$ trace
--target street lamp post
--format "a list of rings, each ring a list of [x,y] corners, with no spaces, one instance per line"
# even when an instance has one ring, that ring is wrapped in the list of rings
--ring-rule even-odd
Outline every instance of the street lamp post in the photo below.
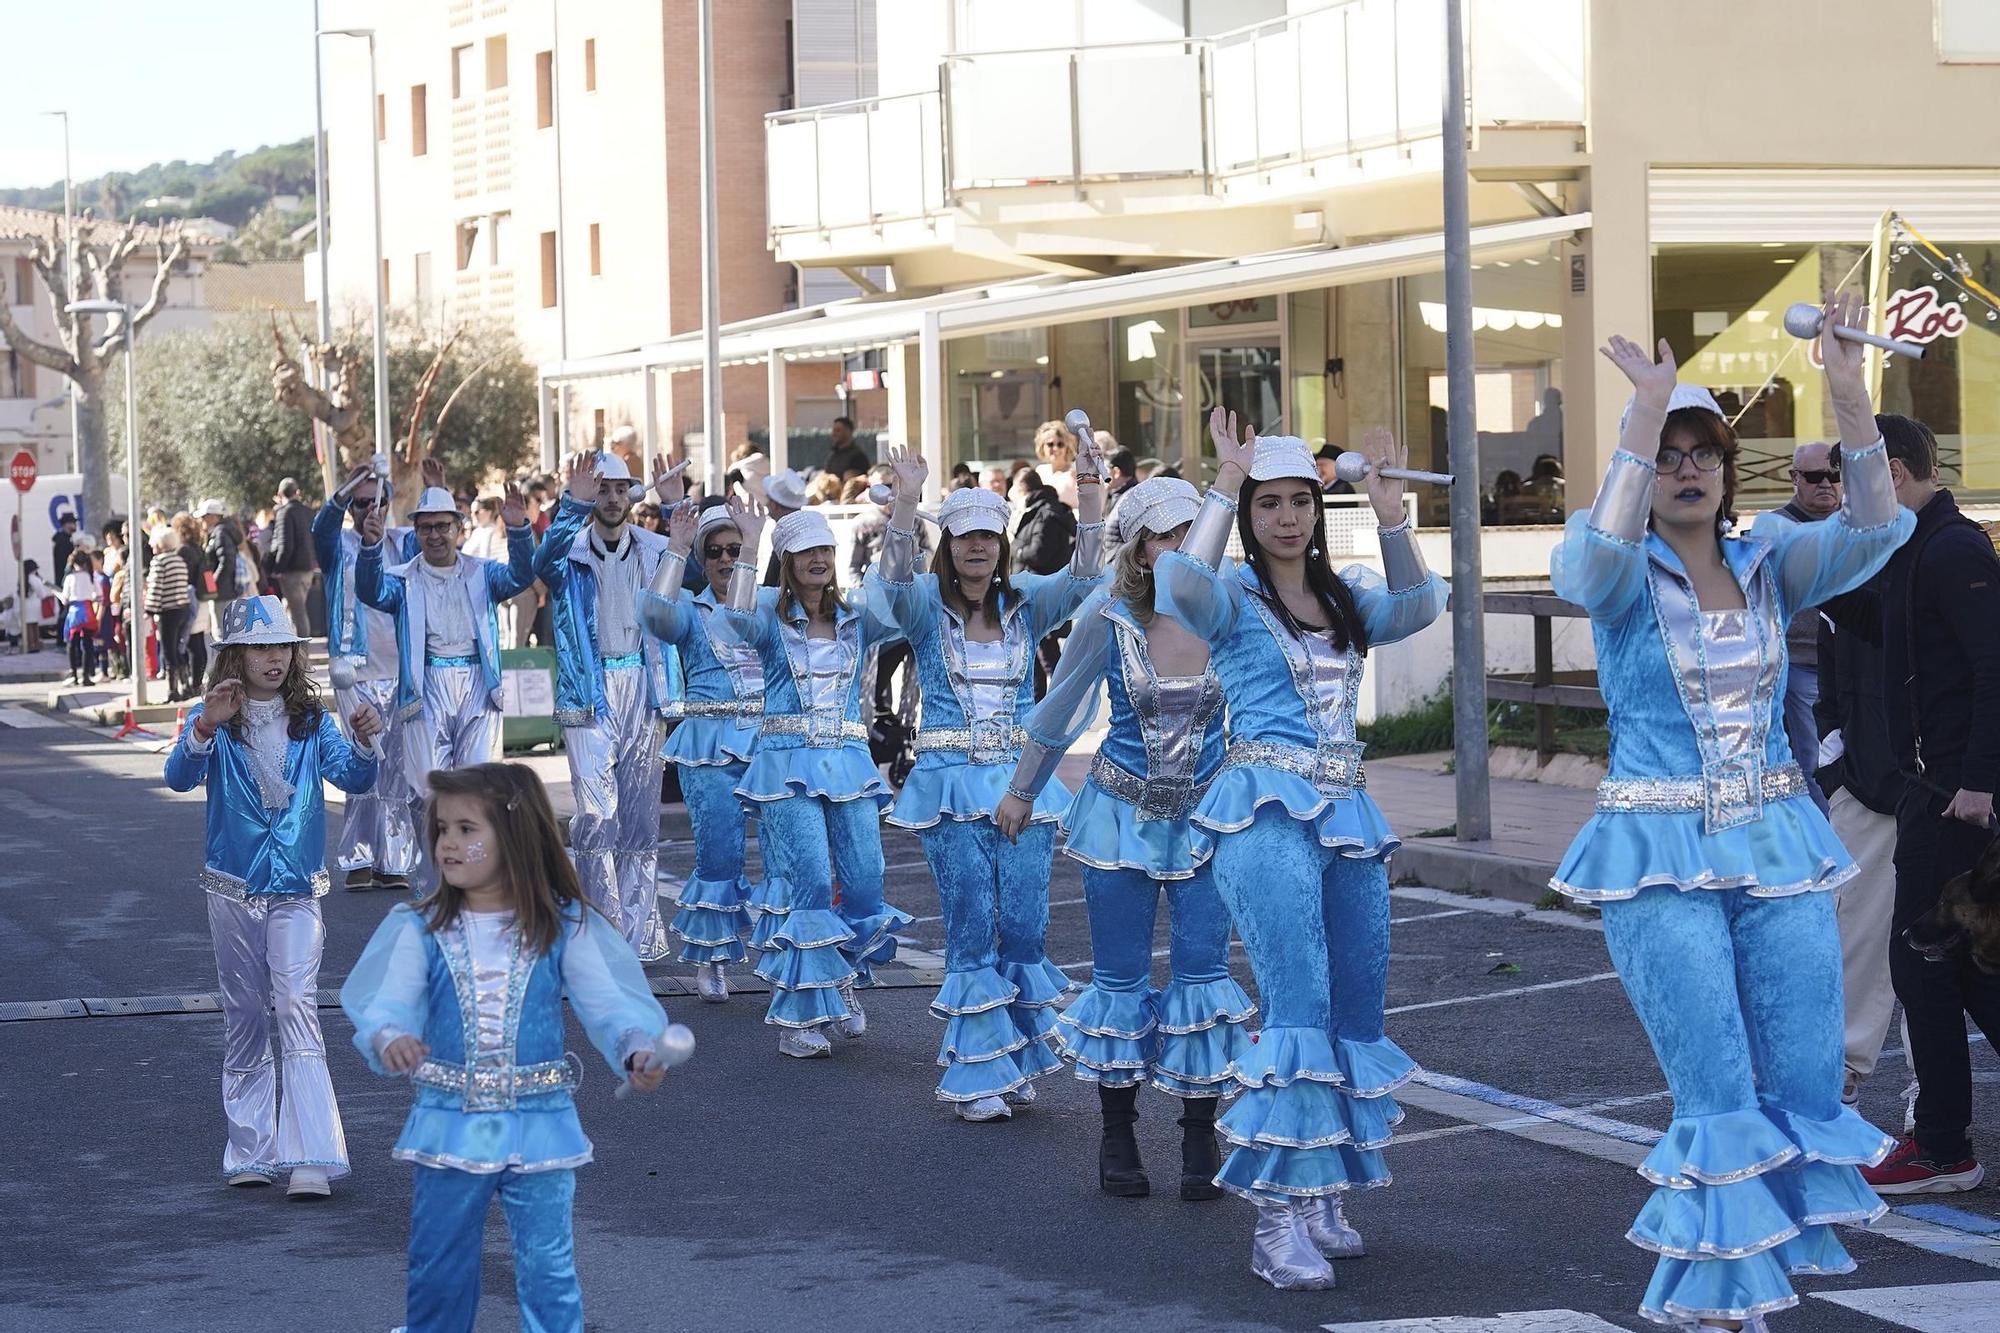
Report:
[[[323,49],[317,38],[320,25],[320,0],[313,1],[315,97],[315,233],[319,279],[317,306],[318,340],[323,347],[331,342],[330,286],[326,205],[326,183],[327,171],[323,87]],[[334,437],[330,428],[315,417],[313,427],[321,458],[322,476],[326,493],[331,494],[337,482],[338,461],[334,456]],[[317,386],[323,393],[328,386],[322,381]]]
[[[136,364],[132,307],[124,302],[105,298],[72,301],[65,309],[72,314],[119,314],[125,347],[126,449],[127,488],[126,559],[126,603],[128,654],[131,671],[131,698],[134,709],[145,706],[144,637],[140,630],[142,613],[139,541],[144,540],[141,523],[136,408]]]
[[[374,194],[373,223],[374,240],[373,263],[374,278],[373,291],[375,436],[378,452],[393,454],[389,411],[385,316],[386,298],[383,252],[383,216],[381,174],[381,137],[377,114],[379,95],[377,84],[376,31],[370,28],[318,29],[316,36],[346,36],[366,39],[368,47],[369,73],[369,126]],[[322,328],[326,328],[327,291],[321,290]],[[322,214],[320,241],[323,255],[326,239]]]

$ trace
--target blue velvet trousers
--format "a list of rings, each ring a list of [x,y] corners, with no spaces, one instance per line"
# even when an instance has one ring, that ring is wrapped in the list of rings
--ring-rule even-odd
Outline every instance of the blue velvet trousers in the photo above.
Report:
[[[851,979],[869,980],[871,966],[894,956],[893,930],[910,918],[884,904],[879,805],[871,796],[842,801],[802,794],[759,803],[760,841],[769,878],[769,901],[782,908],[782,921],[767,933],[757,972],[774,987],[766,1022],[789,1027],[814,1028],[847,1016],[849,1010],[836,989]],[[836,874],[842,899],[837,911],[832,900]]]
[[[1829,1224],[1872,1219],[1882,1207],[1854,1167],[1878,1159],[1890,1141],[1840,1104],[1844,1067],[1842,960],[1831,892],[1760,899],[1745,891],[1655,886],[1628,900],[1602,904],[1607,947],[1674,1096],[1674,1120],[1640,1173],[1658,1186],[1628,1237],[1661,1257],[1641,1311],[1662,1322],[1745,1317],[1796,1304],[1788,1279],[1791,1274],[1845,1272],[1852,1266]]]
[[[479,1300],[483,1229],[491,1199],[498,1193],[511,1235],[521,1325],[525,1333],[583,1333],[584,1321],[580,1288],[575,1270],[571,1218],[576,1176],[570,1168],[524,1173],[511,1170],[487,1174],[419,1166],[414,1173],[406,1303],[407,1333],[472,1333]]]
[[[744,879],[748,815],[743,802],[734,792],[748,765],[739,763],[724,765],[682,765],[678,776],[696,847],[693,873],[683,886],[671,930],[682,942],[680,961],[701,964],[716,962],[740,963],[746,958],[741,936],[749,929],[744,904],[750,890]]]

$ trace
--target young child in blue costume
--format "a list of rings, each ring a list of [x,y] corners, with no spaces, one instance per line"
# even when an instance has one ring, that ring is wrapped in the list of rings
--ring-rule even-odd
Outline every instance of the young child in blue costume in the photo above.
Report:
[[[745,776],[763,709],[763,667],[757,649],[722,632],[718,620],[728,580],[745,551],[744,541],[724,505],[701,511],[678,503],[669,509],[668,546],[639,610],[642,626],[677,651],[684,676],[684,697],[672,710],[681,719],[662,752],[676,766],[695,842],[695,867],[684,885],[670,929],[682,942],[679,959],[697,965],[697,992],[706,1003],[727,1002],[726,965],[746,960],[742,936],[749,928],[745,905],[753,891],[744,877],[748,820],[735,790]],[[699,547],[708,586],[690,598],[683,582],[689,554]]]
[[[633,1089],[653,1091],[664,1077],[659,1048],[668,1023],[628,942],[584,898],[541,780],[526,766],[494,763],[430,773],[429,842],[439,886],[420,903],[396,905],[378,928],[340,993],[359,1051],[378,1074],[409,1077],[417,1097],[391,1155],[414,1165],[406,1304],[407,1333],[470,1333],[477,1313],[484,1218],[497,1192],[510,1229],[522,1326],[533,1333],[580,1333],[585,1326],[570,1229],[576,1170],[593,1156],[572,1102],[582,1067],[564,1051],[564,996],[602,1057]]]
[[[1208,643],[1230,713],[1224,764],[1193,812],[1196,848],[1213,848],[1215,882],[1251,961],[1265,1018],[1257,1047],[1230,1070],[1245,1090],[1220,1125],[1233,1146],[1216,1182],[1257,1205],[1251,1271],[1280,1289],[1323,1289],[1335,1283],[1327,1258],[1361,1254],[1362,1240],[1344,1220],[1340,1192],[1390,1183],[1380,1150],[1401,1115],[1389,1093],[1416,1072],[1412,1061],[1383,1032],[1389,935],[1387,857],[1399,843],[1365,790],[1354,716],[1366,650],[1413,635],[1443,612],[1447,588],[1427,571],[1402,508],[1402,482],[1371,472],[1367,489],[1378,520],[1385,577],[1355,565],[1335,573],[1327,560],[1321,494],[1313,451],[1296,437],[1235,438],[1235,420],[1218,410],[1209,423],[1221,468],[1186,539],[1156,564],[1158,608]],[[1371,465],[1401,465],[1403,454],[1387,431],[1373,430],[1359,444]],[[1232,569],[1221,558],[1233,515],[1247,564]]]
[[[353,795],[373,788],[379,767],[368,751],[356,749],[321,705],[306,647],[278,597],[262,596],[237,600],[225,607],[211,686],[176,740],[165,764],[165,783],[176,792],[206,785],[206,852],[202,875],[225,1025],[223,1099],[228,1128],[222,1171],[231,1186],[263,1185],[288,1168],[292,1196],[326,1196],[329,1180],[349,1172],[343,1130],[326,1063],[317,1007],[318,974],[325,934],[318,898],[327,892],[324,780]],[[350,734],[365,747],[385,730],[382,717],[364,702],[349,717]],[[283,1073],[282,1103],[272,1051],[274,1016]]]
[[[1914,516],[1898,506],[1855,343],[1820,340],[1841,443],[1844,496],[1841,511],[1817,523],[1759,522],[1748,537],[1730,536],[1737,450],[1734,434],[1705,390],[1676,383],[1676,365],[1663,339],[1658,364],[1639,346],[1614,336],[1604,353],[1636,386],[1617,448],[1591,511],[1574,515],[1551,563],[1556,592],[1588,609],[1614,743],[1596,809],[1559,865],[1554,889],[1601,905],[1608,949],[1674,1095],[1674,1121],[1639,1171],[1657,1187],[1628,1236],[1661,1257],[1640,1309],[1651,1320],[1688,1327],[1761,1329],[1764,1314],[1797,1304],[1787,1274],[1848,1272],[1852,1266],[1830,1224],[1871,1220],[1883,1209],[1855,1168],[1881,1160],[1892,1141],[1843,1106],[1843,1015],[1840,943],[1830,889],[1855,873],[1854,863],[1811,798],[1782,726],[1787,626],[1795,611],[1856,587],[1881,567],[1914,527]],[[1827,326],[1858,322],[1851,298],[1828,303]]]
[[[1085,600],[1044,699],[1023,719],[1028,740],[995,822],[1009,839],[1019,836],[1063,756],[1095,718],[1100,695],[1109,693],[1110,725],[1089,773],[1062,820],[1066,854],[1082,862],[1093,952],[1091,983],[1057,1020],[1059,1045],[1080,1079],[1097,1084],[1103,1122],[1099,1159],[1099,1186],[1109,1194],[1134,1197],[1149,1193],[1134,1134],[1137,1088],[1146,1082],[1180,1100],[1183,1135],[1181,1198],[1197,1201],[1221,1197],[1215,1121],[1219,1099],[1235,1092],[1229,1069],[1252,1049],[1244,1025],[1256,1008],[1229,972],[1230,919],[1216,891],[1206,847],[1197,852],[1188,816],[1223,762],[1223,698],[1206,643],[1154,609],[1154,563],[1183,540],[1201,502],[1193,485],[1176,478],[1153,478],[1126,490],[1107,529],[1115,528],[1112,583]],[[1163,992],[1151,988],[1153,929],[1162,891],[1171,911],[1171,979]]]
[[[1051,1047],[1058,1006],[1073,985],[1044,955],[1049,888],[1057,822],[1071,797],[1058,781],[1046,784],[1026,826],[1010,843],[994,823],[1026,737],[1017,719],[1033,705],[1032,665],[1037,644],[1074,615],[1098,581],[1101,558],[1102,469],[1091,445],[1077,461],[1079,529],[1070,566],[1056,573],[1007,575],[1009,505],[986,489],[953,490],[937,515],[943,531],[933,573],[915,573],[917,503],[928,469],[920,454],[894,451],[894,501],[880,559],[868,579],[869,602],[908,636],[923,697],[915,764],[888,819],[918,833],[940,894],[946,938],[946,977],[931,1010],[948,1024],[937,1061],[946,1068],[936,1093],[968,1121],[1000,1120],[1033,1098],[1032,1080],[1061,1067]]]
[[[773,548],[779,562],[779,586],[759,590],[753,560],[739,560],[732,569],[719,633],[758,651],[762,665],[764,710],[756,750],[735,793],[756,806],[767,877],[765,907],[750,941],[763,952],[756,972],[773,986],[766,1022],[783,1028],[778,1050],[797,1059],[829,1056],[832,1050],[823,1027],[857,1039],[867,1024],[854,987],[872,981],[872,966],[895,957],[895,933],[913,918],[884,903],[880,811],[890,797],[869,752],[860,710],[862,670],[869,648],[901,638],[899,630],[842,597],[835,569],[835,538],[824,515],[804,509],[782,518],[773,528]],[[763,524],[762,515],[732,500],[729,510],[746,552],[754,552]],[[842,901],[834,908],[833,879],[838,874]]]

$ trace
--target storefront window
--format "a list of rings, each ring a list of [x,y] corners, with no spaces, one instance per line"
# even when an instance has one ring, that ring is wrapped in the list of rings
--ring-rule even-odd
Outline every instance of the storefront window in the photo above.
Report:
[[[1900,244],[1891,249],[1882,319],[1884,333],[1926,345],[1926,355],[1919,360],[1895,356],[1886,359],[1878,402],[1882,411],[1904,414],[1926,423],[1938,438],[1942,483],[1966,498],[1985,503],[2000,501],[2000,313],[1983,293],[2000,293],[2000,245],[1938,243],[1939,255]]]
[[[1560,524],[1565,518],[1562,405],[1562,279],[1557,265],[1545,256],[1476,264],[1473,276],[1473,313],[1476,338],[1475,419],[1479,443],[1482,519],[1488,525]],[[1439,272],[1403,279],[1405,427],[1413,466],[1449,472],[1444,279]],[[1449,497],[1442,487],[1417,487],[1420,521],[1428,526],[1448,523]]]
[[[1114,322],[1112,344],[1116,398],[1115,437],[1141,461],[1155,459],[1178,466],[1184,456],[1180,326],[1179,310],[1168,310],[1118,318]]]
[[[976,468],[1017,459],[1032,459],[1034,430],[1049,417],[1050,362],[1047,332],[1041,328],[975,336],[949,341],[946,351],[951,393],[951,463],[965,462]]]

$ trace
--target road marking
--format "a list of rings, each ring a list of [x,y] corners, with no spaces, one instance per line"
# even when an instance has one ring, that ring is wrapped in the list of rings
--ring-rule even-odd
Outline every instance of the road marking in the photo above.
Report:
[[[25,707],[10,706],[0,708],[0,725],[19,729],[42,728],[60,728],[68,725],[61,720],[39,713]]]
[[[1319,1326],[1328,1333],[1626,1333],[1620,1327],[1590,1314],[1564,1309],[1501,1313],[1493,1316],[1449,1316],[1326,1324]]]
[[[1404,924],[1455,917],[1472,914],[1472,909],[1459,908],[1455,909],[1390,918],[1388,925]]]
[[[2000,1281],[1978,1281],[1917,1286],[1810,1293],[1813,1298],[1848,1308],[1920,1333],[1964,1333],[1968,1330],[1993,1326],[1995,1306],[2000,1306]]]
[[[1564,909],[1548,910],[1537,909],[1528,904],[1502,899],[1482,898],[1421,886],[1399,886],[1391,889],[1393,896],[1406,898],[1418,902],[1456,906],[1475,912],[1602,933],[1601,919]]]
[[[1580,977],[1500,990],[1491,992],[1397,1006],[1384,1010],[1386,1016],[1445,1007],[1496,1000],[1545,991],[1575,987],[1615,979],[1618,974],[1608,971]]]
[[[1398,1144],[1412,1143],[1491,1130],[1509,1131],[1527,1127],[1543,1117],[1537,1116],[1524,1116],[1513,1119],[1491,1123],[1468,1123],[1397,1136],[1394,1142]],[[1663,1089],[1655,1092],[1606,1099],[1572,1108],[1577,1113],[1588,1114],[1646,1104],[1671,1098],[1671,1091]]]
[[[1063,907],[1083,904],[1088,900],[1082,896],[1059,900],[1051,900],[1048,904],[1049,908]],[[939,922],[945,919],[941,914],[914,918],[910,924],[930,924]]]

